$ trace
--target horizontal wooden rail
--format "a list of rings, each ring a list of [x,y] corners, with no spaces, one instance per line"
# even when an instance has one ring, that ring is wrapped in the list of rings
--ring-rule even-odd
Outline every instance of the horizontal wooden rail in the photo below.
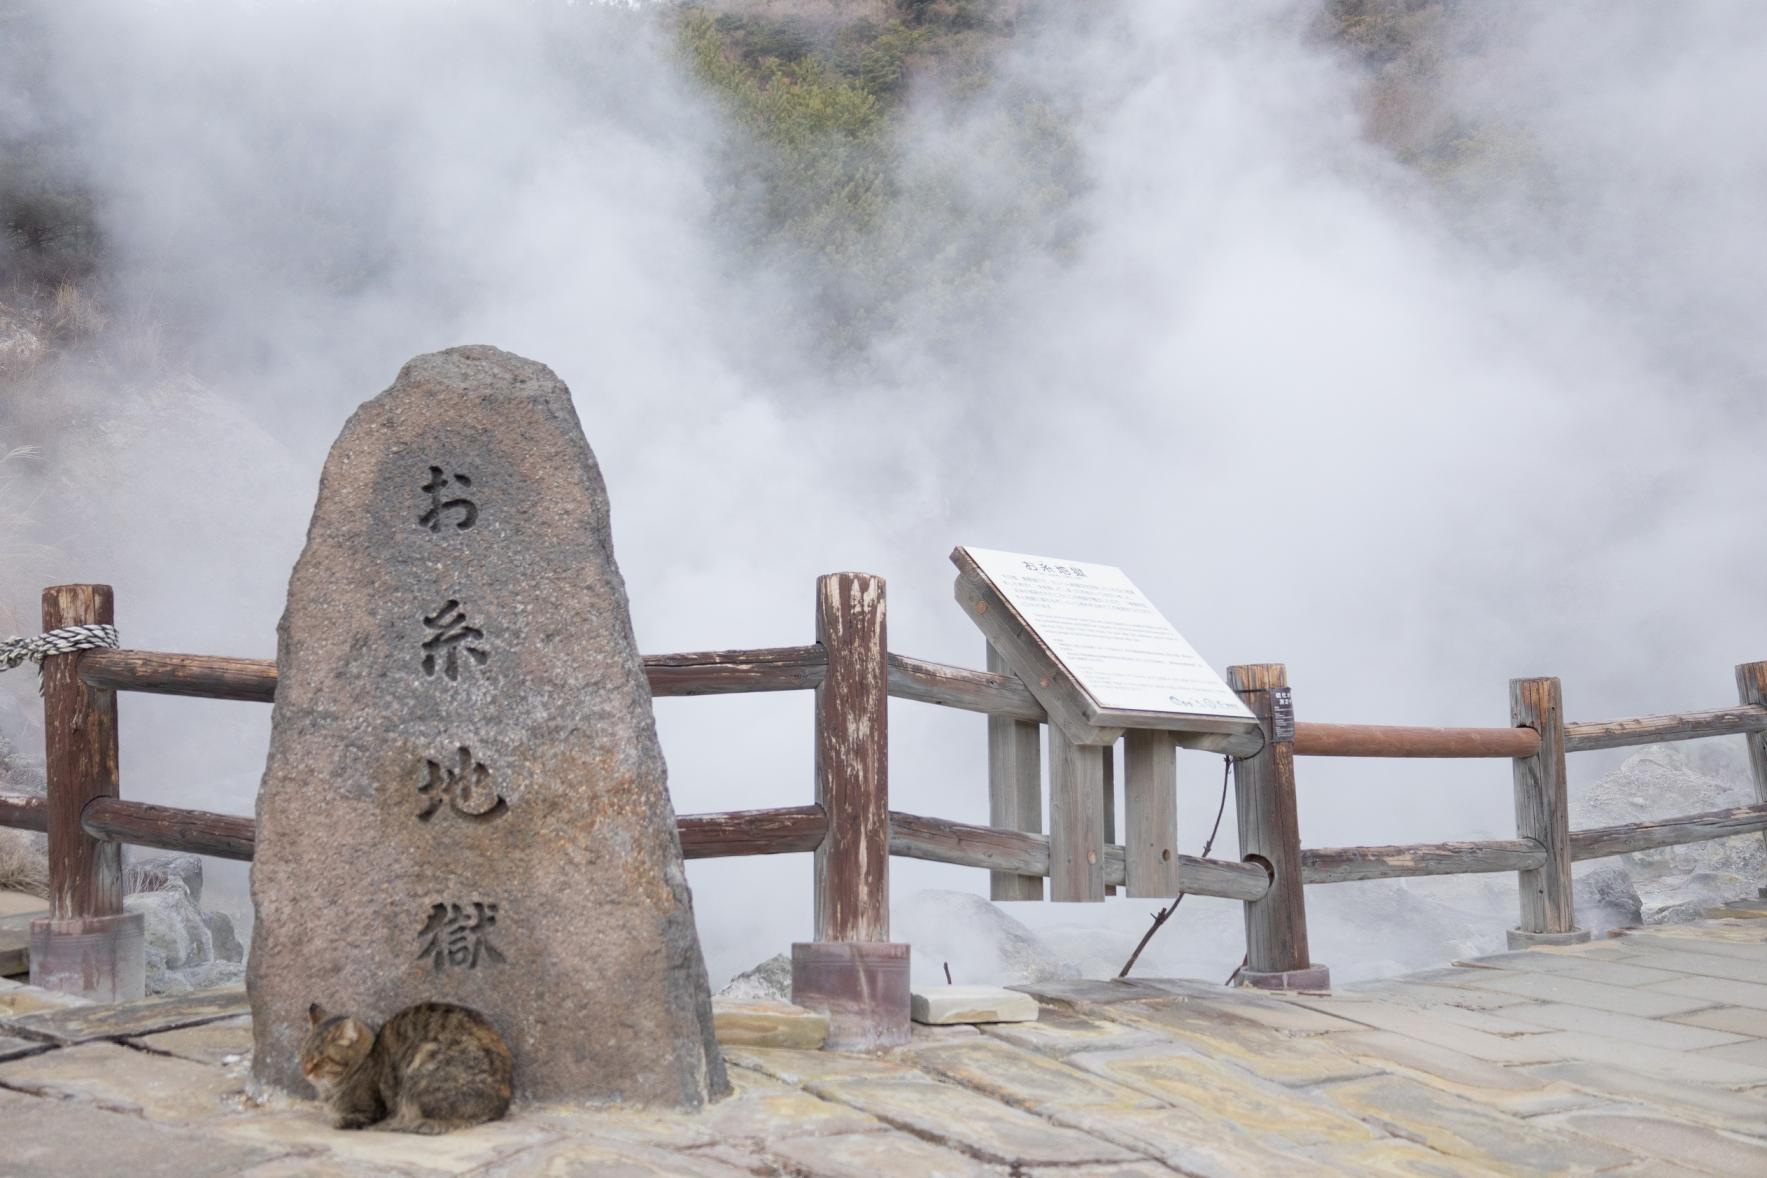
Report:
[[[1049,838],[1043,835],[975,825],[891,811],[891,854],[936,862],[1006,871],[1019,875],[1048,876],[1050,869]],[[1180,889],[1187,893],[1241,900],[1258,900],[1270,889],[1268,872],[1254,864],[1179,856]],[[1120,886],[1125,883],[1124,848],[1112,845],[1105,848],[1105,882]]]
[[[1303,882],[1313,884],[1436,875],[1498,872],[1535,869],[1546,863],[1545,849],[1531,839],[1472,842],[1449,842],[1429,844],[1302,849]]]
[[[82,812],[82,826],[93,838],[228,859],[250,860],[255,842],[255,820],[249,817],[183,809],[114,798],[96,798]],[[819,805],[680,815],[677,824],[685,858],[732,857],[814,851],[827,833],[827,816]],[[44,831],[47,825],[47,808],[44,798],[0,793],[0,827]]]
[[[1012,674],[979,671],[936,663],[891,653],[888,657],[888,688],[891,696],[1024,721],[1043,722],[1047,719],[1045,711],[1023,684]]]
[[[81,813],[81,825],[89,835],[102,840],[237,860],[250,860],[255,842],[255,819],[248,817],[170,807],[107,797],[91,800]]]
[[[39,796],[0,793],[0,826],[46,833],[48,822],[48,806],[46,798]]]
[[[1296,722],[1293,750],[1296,755],[1383,758],[1511,758],[1532,756],[1539,750],[1540,735],[1531,728],[1451,728]]]
[[[93,650],[81,655],[79,669],[82,680],[91,686],[107,689],[269,703],[274,698],[277,675],[274,661],[217,656],[126,650]],[[814,689],[822,680],[827,660],[819,645],[644,656],[644,661],[653,696],[666,697]]]
[[[1573,831],[1571,835],[1571,853],[1574,860],[1600,858],[1653,848],[1697,842],[1767,830],[1767,803],[1636,823]]]
[[[1639,717],[1605,722],[1566,723],[1564,727],[1566,752],[1585,751],[1652,743],[1767,731],[1767,708],[1759,705],[1737,705],[1732,707],[1677,714]]]

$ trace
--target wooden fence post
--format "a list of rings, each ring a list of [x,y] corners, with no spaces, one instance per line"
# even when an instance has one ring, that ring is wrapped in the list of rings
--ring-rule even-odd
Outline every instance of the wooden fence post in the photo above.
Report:
[[[1767,706],[1767,662],[1756,662],[1737,665],[1736,672],[1740,703]],[[1767,732],[1758,731],[1746,735],[1749,758],[1757,801],[1767,805]],[[1759,887],[1759,894],[1767,898],[1767,882]],[[1767,840],[1767,831],[1763,831],[1763,838]]]
[[[115,692],[87,687],[77,675],[78,653],[47,656],[42,664],[47,788],[50,916],[31,922],[31,984],[108,1003],[140,997],[145,993],[144,917],[122,910],[121,844],[93,839],[82,827],[82,813],[90,800],[118,796],[118,736]],[[109,586],[79,584],[47,588],[42,595],[43,630],[80,624],[114,624],[113,592]]]
[[[815,691],[815,800],[827,813],[827,834],[814,854],[814,942],[793,944],[793,997],[797,1004],[826,1012],[830,1018],[829,1049],[854,1050],[905,1044],[909,1036],[909,946],[889,942],[888,658],[884,580],[873,575],[849,572],[821,576],[817,586],[817,638],[827,654],[826,675]]]
[[[1266,740],[1262,751],[1235,762],[1235,800],[1242,859],[1261,863],[1271,874],[1271,886],[1263,898],[1245,904],[1247,958],[1239,977],[1244,984],[1265,989],[1329,989],[1329,969],[1310,960],[1307,930],[1293,758],[1293,716],[1283,664],[1259,664],[1228,667],[1227,681],[1262,724]]]
[[[1538,868],[1519,871],[1520,924],[1507,935],[1512,950],[1540,944],[1571,944],[1590,940],[1589,932],[1575,928],[1561,684],[1556,677],[1511,680],[1510,687],[1511,719],[1515,726],[1532,728],[1540,734],[1540,745],[1535,755],[1513,759],[1517,837],[1536,841],[1546,852],[1546,861]]]
[[[1040,724],[989,714],[988,723],[990,826],[1036,834],[1042,832]],[[990,871],[991,899],[995,901],[1042,900],[1044,895],[1043,877]],[[1011,674],[1005,659],[988,642],[985,667],[991,672]]]

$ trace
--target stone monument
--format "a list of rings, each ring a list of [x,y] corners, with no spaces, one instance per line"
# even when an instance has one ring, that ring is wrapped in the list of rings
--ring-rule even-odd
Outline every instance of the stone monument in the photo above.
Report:
[[[392,387],[357,410],[332,448],[279,630],[278,677],[269,759],[257,805],[257,845],[251,880],[256,919],[249,969],[257,1081],[303,1093],[297,1053],[311,1001],[378,1022],[417,1000],[458,1002],[488,1016],[514,1049],[518,1097],[696,1107],[728,1091],[649,691],[611,543],[606,489],[565,387],[547,367],[488,347],[461,347],[412,359]]]

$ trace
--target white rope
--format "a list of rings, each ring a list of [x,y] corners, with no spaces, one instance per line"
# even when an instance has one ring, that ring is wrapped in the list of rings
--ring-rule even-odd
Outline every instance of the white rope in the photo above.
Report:
[[[120,645],[115,626],[106,624],[80,624],[55,629],[33,637],[12,637],[0,639],[0,671],[13,669],[28,661],[40,665],[45,657],[101,648],[117,649]]]

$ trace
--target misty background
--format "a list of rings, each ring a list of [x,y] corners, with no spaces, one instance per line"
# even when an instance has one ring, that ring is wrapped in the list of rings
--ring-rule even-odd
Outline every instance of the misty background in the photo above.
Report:
[[[0,0],[0,455],[0,631],[34,633],[42,585],[82,579],[114,584],[125,647],[267,657],[330,440],[414,353],[490,342],[549,364],[569,385],[610,489],[616,550],[645,652],[806,643],[816,575],[852,567],[887,577],[894,651],[980,667],[983,642],[951,600],[949,550],[959,542],[1121,565],[1211,663],[1285,661],[1303,720],[1505,725],[1510,677],[1560,675],[1572,720],[1712,707],[1734,700],[1733,665],[1767,653],[1767,550],[1759,541],[1767,199],[1767,8],[1740,0],[1656,6],[1431,2],[760,0],[699,6],[433,0],[107,4]],[[1504,763],[1302,761],[1302,840],[1315,846],[1513,836],[1510,772]],[[811,699],[800,693],[657,702],[677,812],[803,804],[811,798]],[[129,695],[121,700],[124,796],[250,814],[267,744],[269,708]],[[809,856],[691,862],[701,938],[715,983],[810,934]],[[912,812],[987,821],[984,719],[893,701],[891,805]],[[1102,905],[1010,905],[1076,959],[1120,961],[1156,904],[1115,899]],[[1242,951],[1236,904],[1195,898],[1155,943],[1141,970],[1225,975]],[[1393,884],[1310,888],[1315,958],[1347,977],[1368,954],[1333,914],[1391,901]],[[922,888],[987,893],[986,873],[894,859],[898,921],[932,926]],[[1180,843],[1198,854],[1220,791],[1220,758],[1181,755]],[[0,733],[29,753],[42,741],[30,675],[0,678]],[[1514,877],[1486,876],[1455,893],[1494,938],[1514,919]],[[210,863],[214,890],[244,898],[244,866]],[[1617,753],[1572,758],[1573,787],[1614,767]],[[1215,854],[1237,857],[1230,816]],[[1441,947],[1390,950],[1420,965]]]

